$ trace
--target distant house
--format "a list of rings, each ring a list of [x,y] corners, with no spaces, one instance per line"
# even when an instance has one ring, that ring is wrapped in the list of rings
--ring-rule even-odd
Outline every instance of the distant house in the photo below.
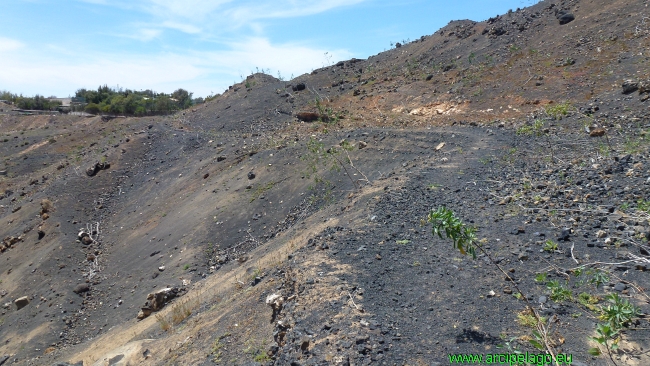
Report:
[[[57,101],[61,102],[61,106],[59,108],[60,110],[65,111],[69,111],[75,107],[82,106],[86,105],[86,99],[82,97],[78,97],[60,98],[52,97],[54,98],[48,98],[48,100],[53,101]]]
[[[65,107],[70,108],[71,104],[71,102],[73,98],[48,98],[49,101],[56,101],[61,102],[61,107]]]

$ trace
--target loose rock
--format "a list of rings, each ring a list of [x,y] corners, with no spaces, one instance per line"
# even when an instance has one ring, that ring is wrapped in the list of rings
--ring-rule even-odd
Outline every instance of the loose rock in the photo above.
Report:
[[[563,12],[559,12],[557,18],[559,22],[560,25],[568,24],[569,23],[574,20],[575,20],[575,16],[571,13]]]
[[[19,310],[23,308],[29,304],[29,299],[26,295],[15,300],[14,303],[16,306],[17,310]]]
[[[628,94],[632,93],[637,90],[638,90],[639,84],[636,82],[632,80],[625,80],[622,84],[622,89],[623,94]]]
[[[77,294],[81,294],[89,291],[90,289],[88,285],[84,283],[77,285],[73,291],[73,292]]]

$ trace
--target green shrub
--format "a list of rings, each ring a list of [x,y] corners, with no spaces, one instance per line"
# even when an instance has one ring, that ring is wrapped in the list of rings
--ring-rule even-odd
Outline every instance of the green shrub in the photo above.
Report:
[[[617,293],[612,293],[606,297],[609,304],[602,307],[602,312],[601,319],[607,321],[610,326],[614,329],[621,329],[628,326],[631,320],[640,314],[640,310],[625,299],[621,299]]]
[[[100,112],[100,106],[97,104],[93,103],[89,103],[84,109],[85,112],[87,113],[96,115],[97,114]]]
[[[567,115],[572,107],[572,106],[569,102],[565,102],[559,104],[546,106],[545,110],[546,114],[555,119],[558,119],[563,116]]]
[[[476,228],[474,227],[467,226],[450,210],[445,207],[440,207],[435,211],[431,211],[428,217],[428,222],[432,224],[432,232],[440,238],[443,238],[442,233],[444,232],[447,238],[452,239],[455,247],[464,255],[469,253],[476,259]]]
[[[547,287],[550,291],[550,299],[556,302],[560,302],[565,300],[569,300],[572,298],[572,294],[570,290],[565,286],[561,284],[556,280],[547,282]]]

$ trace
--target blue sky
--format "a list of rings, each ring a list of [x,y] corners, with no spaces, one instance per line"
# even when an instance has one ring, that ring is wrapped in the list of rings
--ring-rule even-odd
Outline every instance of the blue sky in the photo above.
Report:
[[[431,34],[452,20],[467,19],[480,21],[512,9],[532,5],[536,0],[295,0],[44,0],[13,0],[0,3],[0,89],[31,96],[35,94],[63,96],[73,95],[78,88],[94,89],[103,84],[134,89],[151,89],[161,92],[169,92],[182,87],[200,97],[220,92],[258,68],[269,69],[276,78],[279,72],[285,79],[349,58],[366,58],[390,48],[390,43]]]

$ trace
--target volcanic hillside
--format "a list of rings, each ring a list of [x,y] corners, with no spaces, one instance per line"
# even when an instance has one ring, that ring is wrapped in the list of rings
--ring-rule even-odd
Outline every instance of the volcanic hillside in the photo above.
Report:
[[[450,354],[522,352],[572,356],[573,365],[650,365],[649,282],[650,260],[650,11],[647,0],[548,0],[482,21],[453,21],[438,31],[369,58],[344,60],[287,81],[255,73],[209,102],[170,116],[136,118],[116,116],[20,115],[3,106],[0,112],[0,365],[447,365]],[[477,235],[459,238],[476,246],[476,259],[462,253],[442,229],[442,239],[432,233],[432,210],[447,207],[465,226],[448,219],[439,225]],[[605,325],[619,332],[596,342]]]

